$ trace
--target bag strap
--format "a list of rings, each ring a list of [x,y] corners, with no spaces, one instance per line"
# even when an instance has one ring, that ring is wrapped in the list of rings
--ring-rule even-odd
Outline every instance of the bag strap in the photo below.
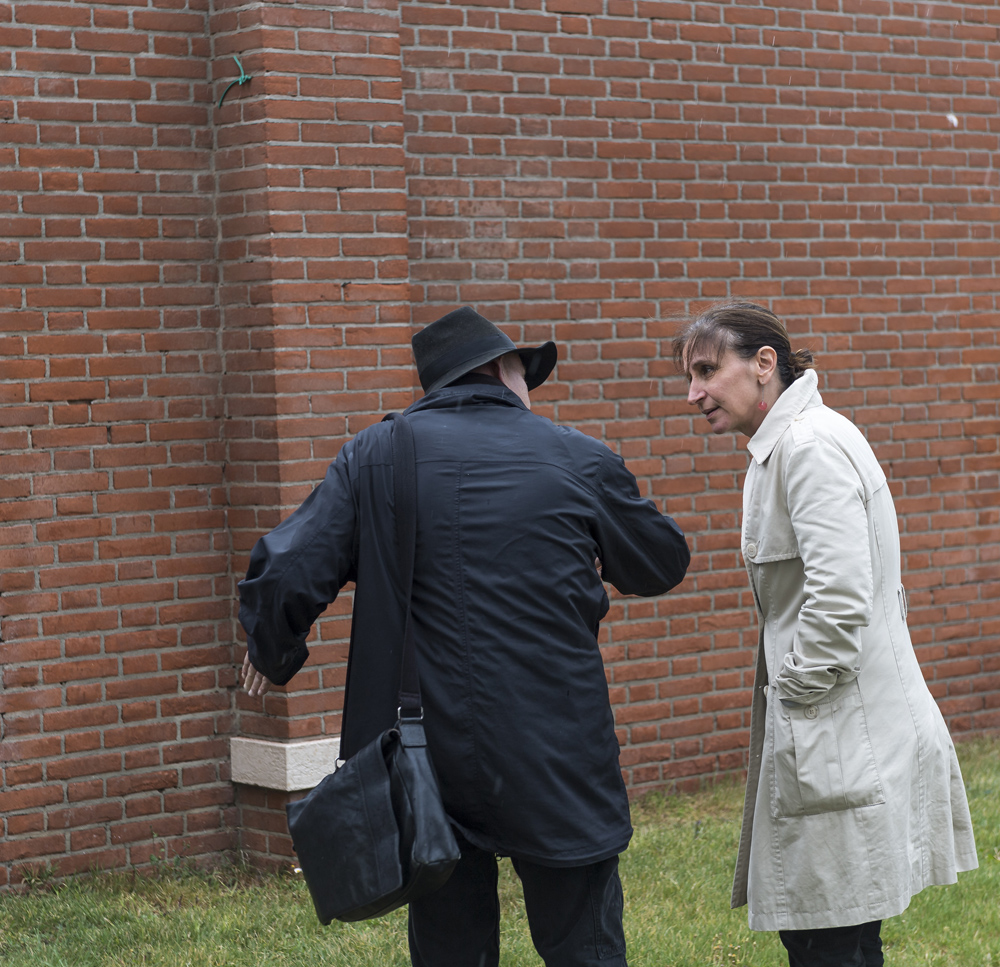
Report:
[[[411,601],[416,537],[416,479],[415,452],[412,430],[405,417],[398,413],[390,413],[385,418],[393,423],[391,442],[393,461],[393,482],[397,543],[403,592],[406,605],[405,627],[401,660],[400,686],[398,704],[400,720],[422,720],[423,714],[412,621]]]

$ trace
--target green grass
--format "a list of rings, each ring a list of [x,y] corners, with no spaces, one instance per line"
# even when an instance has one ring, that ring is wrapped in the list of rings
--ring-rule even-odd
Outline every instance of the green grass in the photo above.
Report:
[[[54,886],[38,880],[29,895],[0,897],[0,964],[27,967],[398,967],[407,966],[405,911],[362,924],[319,926],[300,877],[260,876],[239,868],[211,873],[162,868],[141,874],[101,874]],[[634,808],[635,837],[622,862],[631,967],[719,967],[787,964],[776,934],[749,932],[744,910],[730,911],[728,901],[743,789],[727,784],[698,794],[646,799]],[[886,922],[883,930],[889,967],[1000,967],[1000,740],[979,740],[959,746],[977,833],[981,869],[961,876],[957,886],[925,890],[902,916]],[[508,862],[502,863],[502,967],[536,967],[540,962],[531,945],[518,884]]]

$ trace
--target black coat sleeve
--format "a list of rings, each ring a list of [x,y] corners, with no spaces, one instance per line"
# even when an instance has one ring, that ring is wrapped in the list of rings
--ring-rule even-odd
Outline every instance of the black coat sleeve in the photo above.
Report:
[[[352,440],[343,447],[336,461],[329,468],[324,480],[295,512],[254,545],[246,578],[239,583],[239,619],[247,634],[248,653],[253,666],[274,683],[282,686],[301,668],[309,654],[304,642],[314,621],[336,597],[343,585],[354,577],[357,511],[349,473],[354,448]]]
[[[618,455],[608,450],[602,460],[600,485],[601,507],[598,514],[597,535],[602,564],[602,578],[613,585],[620,593],[650,596],[669,591],[683,580],[690,560],[690,552],[682,531],[670,517],[660,513],[653,502],[640,496],[636,479]]]

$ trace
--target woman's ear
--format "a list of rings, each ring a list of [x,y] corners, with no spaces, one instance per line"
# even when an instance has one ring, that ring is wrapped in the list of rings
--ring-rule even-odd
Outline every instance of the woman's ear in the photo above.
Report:
[[[758,351],[755,358],[757,370],[758,381],[761,386],[766,386],[777,373],[777,355],[774,349],[769,346],[763,346]]]

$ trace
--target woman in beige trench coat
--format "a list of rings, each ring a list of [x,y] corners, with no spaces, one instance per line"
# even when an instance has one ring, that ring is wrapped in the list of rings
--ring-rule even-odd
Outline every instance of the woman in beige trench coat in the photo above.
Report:
[[[699,408],[715,433],[747,434],[751,460],[744,487],[741,547],[755,599],[760,632],[752,710],[748,782],[732,901],[734,907],[748,903],[750,929],[779,931],[792,967],[878,967],[881,963],[880,920],[903,912],[912,896],[928,885],[954,883],[958,873],[978,866],[965,790],[949,731],[924,681],[908,635],[896,514],[886,479],[865,438],[849,420],[823,405],[809,351],[792,352],[784,326],[769,310],[747,303],[712,308],[687,325],[675,341],[675,356],[690,381],[689,402]]]

